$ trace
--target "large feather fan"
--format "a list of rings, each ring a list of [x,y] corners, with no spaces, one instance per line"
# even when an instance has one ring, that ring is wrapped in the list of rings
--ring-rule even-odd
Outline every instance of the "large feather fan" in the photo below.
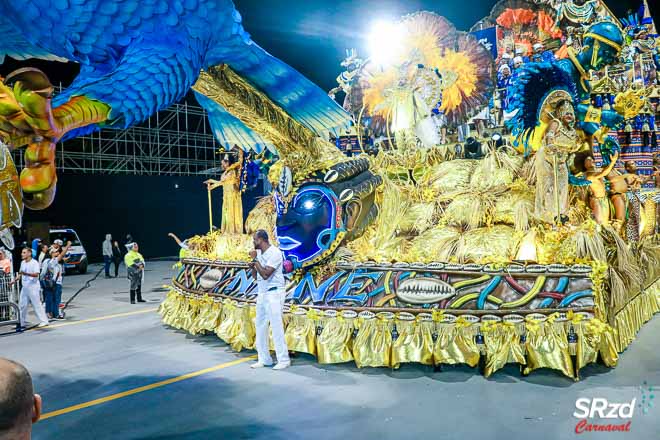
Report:
[[[492,58],[489,51],[477,42],[473,36],[456,30],[454,26],[443,17],[429,12],[419,12],[403,18],[400,24],[403,37],[400,49],[388,67],[371,64],[366,65],[361,83],[364,93],[363,103],[369,115],[387,119],[392,110],[388,101],[395,90],[400,89],[404,83],[412,88],[418,87],[420,82],[434,82],[434,77],[441,78],[436,85],[425,87],[424,99],[431,108],[436,107],[445,114],[450,123],[462,123],[485,106],[492,92]],[[435,93],[429,96],[429,90]],[[429,72],[436,72],[432,76]]]
[[[508,123],[513,135],[526,147],[541,118],[540,114],[544,100],[552,91],[563,90],[569,93],[573,100],[577,101],[577,91],[574,83],[566,71],[556,62],[548,63],[529,63],[522,66],[519,70],[515,82],[510,86],[508,94],[512,97],[509,103],[508,111],[514,113],[513,117]]]
[[[548,50],[559,46],[560,40],[564,32],[556,26],[556,12],[550,5],[530,0],[501,0],[495,4],[488,16],[478,22],[472,27],[471,31],[499,25],[501,31],[506,35],[505,41],[518,47],[524,47],[530,54],[533,43],[542,42]],[[502,45],[501,50],[506,46]]]

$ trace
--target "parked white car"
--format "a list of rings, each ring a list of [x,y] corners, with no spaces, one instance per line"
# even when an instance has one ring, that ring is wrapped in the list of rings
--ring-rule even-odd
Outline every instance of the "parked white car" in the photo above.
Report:
[[[76,271],[81,274],[87,273],[88,262],[86,252],[75,230],[67,228],[68,229],[50,229],[50,243],[54,243],[57,240],[61,240],[64,246],[69,241],[72,243],[71,247],[65,256],[64,265],[65,271]]]

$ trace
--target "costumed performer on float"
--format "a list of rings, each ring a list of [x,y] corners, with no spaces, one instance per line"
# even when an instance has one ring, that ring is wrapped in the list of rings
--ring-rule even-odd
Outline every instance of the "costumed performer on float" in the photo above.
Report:
[[[567,219],[566,215],[569,207],[568,186],[569,174],[568,163],[569,155],[575,153],[583,148],[583,141],[575,128],[575,115],[571,95],[563,90],[559,90],[550,94],[545,101],[542,119],[549,119],[542,146],[536,154],[535,168],[537,178],[535,200],[535,216],[549,223],[562,223]]]
[[[607,189],[604,178],[610,174],[614,167],[619,156],[618,151],[611,159],[610,163],[603,169],[596,167],[595,160],[590,153],[580,161],[577,157],[576,164],[578,167],[582,166],[584,170],[584,177],[588,182],[588,192],[587,199],[589,207],[591,208],[594,219],[598,224],[608,224],[610,220],[610,207]]]
[[[240,174],[241,160],[233,162],[230,154],[225,154],[221,162],[222,169],[224,170],[220,180],[216,180],[210,179],[204,182],[207,186],[207,190],[211,191],[219,187],[223,187],[222,219],[221,224],[221,232],[229,234],[243,234],[243,211],[240,187]]]
[[[600,22],[590,26],[584,34],[584,43],[581,51],[577,54],[571,50],[567,51],[570,58],[554,62],[529,63],[519,68],[510,88],[511,102],[509,110],[515,116],[509,121],[515,144],[527,155],[537,151],[547,142],[546,135],[550,122],[542,117],[543,104],[551,93],[560,90],[571,96],[579,123],[580,144],[585,153],[591,154],[590,146],[595,138],[599,143],[605,166],[611,170],[612,154],[619,151],[619,146],[616,140],[606,135],[610,128],[616,128],[625,118],[615,111],[591,106],[590,93],[589,72],[600,69],[615,62],[623,42],[622,31],[612,22]],[[589,185],[593,193],[590,200],[594,216],[599,223],[609,221],[609,202],[606,215],[602,200],[607,201],[607,192],[601,194],[600,187],[601,180],[600,173],[593,171],[584,179],[578,179],[569,174],[569,182],[574,185],[584,186]],[[542,206],[536,212],[543,211]]]
[[[519,146],[527,154],[540,149],[545,129],[535,130],[541,124],[538,117],[539,104],[553,89],[562,89],[572,94],[576,105],[576,115],[579,122],[578,128],[582,129],[587,144],[592,145],[593,138],[598,141],[606,164],[608,164],[612,153],[619,150],[618,142],[606,134],[610,128],[615,128],[623,122],[624,118],[614,110],[608,110],[591,105],[591,87],[589,82],[590,72],[599,70],[615,62],[622,48],[623,38],[621,29],[611,22],[599,22],[590,26],[584,34],[582,50],[577,54],[572,48],[568,48],[568,58],[557,61],[525,64],[518,69],[510,89],[511,103],[509,111],[518,111],[510,123],[515,140],[514,145]]]

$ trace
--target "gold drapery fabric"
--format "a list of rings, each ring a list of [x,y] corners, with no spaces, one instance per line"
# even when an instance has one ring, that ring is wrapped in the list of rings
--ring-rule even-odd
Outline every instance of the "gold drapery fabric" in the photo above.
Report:
[[[434,323],[430,321],[422,321],[418,319],[411,321],[396,319],[396,326],[398,333],[398,338],[392,343],[392,366],[398,368],[401,363],[407,363],[414,362],[426,365],[433,365],[433,349],[434,347],[432,334],[434,329]]]
[[[530,319],[526,319],[526,328],[527,332],[525,348],[527,353],[527,365],[525,368],[525,374],[540,368],[548,368],[558,370],[568,377],[574,378],[574,371],[569,348],[569,344],[565,327],[563,322],[555,323],[553,319],[548,318],[548,320],[543,322]]]
[[[544,322],[529,318],[523,323],[492,322],[472,323],[460,316],[453,324],[441,320],[442,313],[434,314],[433,321],[409,320],[398,317],[391,319],[379,315],[371,319],[346,317],[341,311],[335,316],[324,316],[316,309],[305,309],[305,314],[296,314],[301,306],[292,306],[290,311],[284,314],[285,336],[290,349],[315,355],[321,364],[341,363],[354,360],[358,367],[387,367],[398,368],[402,363],[415,362],[430,365],[464,363],[473,367],[479,363],[480,356],[485,356],[485,375],[489,376],[508,363],[524,364],[526,374],[538,368],[552,368],[574,379],[576,370],[597,361],[599,355],[605,365],[613,367],[617,364],[619,354],[635,337],[640,327],[660,310],[660,281],[651,286],[627,304],[614,318],[615,325],[611,326],[596,318],[586,319],[569,311],[568,318],[560,321],[557,314],[550,315]],[[240,303],[232,299],[225,299],[220,303],[207,296],[185,295],[172,289],[158,309],[165,324],[196,334],[214,332],[237,351],[254,348],[254,330],[255,306],[251,303]],[[575,333],[575,344],[569,344],[569,333]],[[476,344],[477,334],[483,335],[483,344]],[[397,337],[393,340],[392,333],[395,326]]]
[[[614,327],[618,333],[618,337],[616,341],[616,350],[621,353],[635,338],[637,333],[644,323],[651,319],[655,313],[660,312],[660,303],[658,296],[660,293],[660,282],[659,280],[643,292],[633,299],[621,310],[614,316]]]
[[[392,331],[392,321],[381,317],[378,317],[370,319],[358,318],[358,332],[353,345],[353,353],[354,361],[359,369],[366,366],[373,367],[387,367],[391,366]]]
[[[525,349],[521,341],[521,333],[524,333],[524,324],[516,324],[509,322],[486,322],[482,324],[482,331],[484,338],[484,349],[486,357],[484,375],[488,377],[508,363],[517,363],[522,365],[526,365]]]
[[[435,365],[442,364],[454,364],[465,363],[472,367],[478,364],[480,356],[480,351],[475,341],[475,337],[477,332],[477,326],[472,324],[464,319],[463,317],[459,317],[455,323],[449,324],[441,323],[437,325],[437,338],[434,345],[433,353],[433,357]]]
[[[292,351],[307,353],[316,356],[317,352],[316,339],[316,330],[317,322],[320,318],[318,314],[315,310],[311,309],[304,314],[291,314],[289,320],[285,333],[285,339],[288,349]]]
[[[339,312],[336,317],[332,318],[325,317],[321,320],[323,328],[321,333],[317,338],[317,358],[319,363],[326,364],[342,363],[354,360],[353,355],[353,333],[355,329],[355,318],[345,318],[343,312]]]

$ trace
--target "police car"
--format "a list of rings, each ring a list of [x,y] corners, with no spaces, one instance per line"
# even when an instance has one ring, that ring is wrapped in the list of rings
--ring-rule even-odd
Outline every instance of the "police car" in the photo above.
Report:
[[[71,243],[71,247],[65,257],[64,264],[65,271],[76,271],[81,274],[87,273],[88,262],[86,252],[75,230],[68,228],[63,228],[61,229],[51,229],[49,233],[50,243],[55,243],[56,240],[61,240],[63,247],[69,240]]]

